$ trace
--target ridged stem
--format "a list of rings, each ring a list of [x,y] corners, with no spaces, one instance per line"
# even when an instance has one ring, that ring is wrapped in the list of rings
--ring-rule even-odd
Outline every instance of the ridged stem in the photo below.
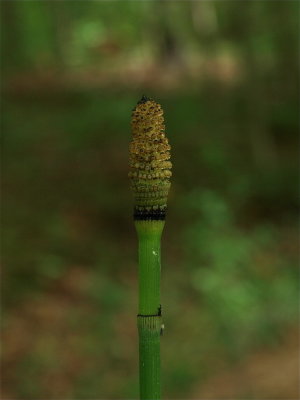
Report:
[[[161,398],[160,359],[160,340],[161,318],[160,316],[153,316],[147,317],[139,316],[138,319],[139,343],[139,363],[140,367],[139,371],[140,381],[140,399],[145,400],[155,400]]]
[[[160,370],[160,341],[161,319],[160,296],[160,277],[161,273],[160,250],[160,242],[164,221],[135,221],[139,242],[139,313],[138,317],[139,347],[140,395],[140,400],[159,400],[161,395]]]

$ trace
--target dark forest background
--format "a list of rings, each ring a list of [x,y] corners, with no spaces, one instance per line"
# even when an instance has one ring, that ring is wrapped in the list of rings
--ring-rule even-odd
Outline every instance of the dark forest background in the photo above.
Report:
[[[299,396],[298,289],[298,242],[299,50],[299,1],[144,1],[1,1],[2,125],[2,189],[2,257],[4,266],[2,292],[2,335],[4,343],[2,358],[2,399],[130,399],[138,397],[136,310],[137,306],[137,242],[132,219],[132,198],[127,177],[131,110],[144,93],[163,105],[174,166],[167,221],[162,244],[162,295],[165,329],[162,345],[164,399],[295,399]]]

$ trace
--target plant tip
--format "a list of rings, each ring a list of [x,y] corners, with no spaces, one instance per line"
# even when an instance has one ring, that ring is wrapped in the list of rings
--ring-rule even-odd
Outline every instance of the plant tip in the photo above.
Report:
[[[143,104],[147,102],[147,101],[151,101],[152,99],[144,95],[143,95],[141,99],[136,103],[139,104]]]
[[[129,175],[134,194],[135,201],[134,220],[164,220],[167,206],[167,198],[170,186],[170,181],[172,164],[170,160],[170,146],[167,138],[165,134],[165,129],[162,106],[144,95],[133,111],[131,124],[132,128],[132,139],[129,150],[129,158],[130,170]]]

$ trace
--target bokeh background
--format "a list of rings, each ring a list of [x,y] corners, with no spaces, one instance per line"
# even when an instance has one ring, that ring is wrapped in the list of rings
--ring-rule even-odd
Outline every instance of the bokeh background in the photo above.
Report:
[[[168,136],[172,146],[173,176],[168,215],[162,246],[162,300],[166,330],[162,340],[163,396],[169,399],[298,399],[299,348],[298,343],[298,129],[299,93],[298,62],[299,2],[274,1],[148,1],[6,1],[2,3],[2,44],[3,218],[3,312],[2,399],[134,399],[138,397],[137,308],[137,242],[132,219],[132,195],[127,177],[131,110],[143,94],[155,98],[164,108]]]

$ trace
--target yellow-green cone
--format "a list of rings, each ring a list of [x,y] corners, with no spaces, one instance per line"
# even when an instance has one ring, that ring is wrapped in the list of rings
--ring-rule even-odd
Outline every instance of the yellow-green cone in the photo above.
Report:
[[[164,220],[167,206],[167,198],[170,185],[171,170],[172,166],[170,160],[170,146],[165,135],[165,128],[162,107],[153,100],[143,97],[138,103],[132,114],[132,139],[129,150],[130,158],[129,157],[130,168],[129,177],[131,181],[134,194],[135,202],[134,216],[135,220]]]

